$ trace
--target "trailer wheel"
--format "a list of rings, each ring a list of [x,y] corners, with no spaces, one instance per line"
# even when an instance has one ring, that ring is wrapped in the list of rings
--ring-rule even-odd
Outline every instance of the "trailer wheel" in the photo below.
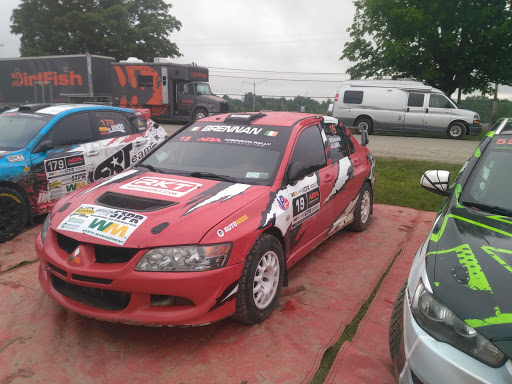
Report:
[[[360,118],[356,121],[355,126],[357,131],[361,132],[362,129],[367,129],[368,134],[372,134],[373,132],[373,123],[370,119],[363,117],[364,118]]]
[[[196,120],[201,119],[208,116],[208,112],[204,109],[202,108],[200,108],[196,110],[193,115],[193,120]]]

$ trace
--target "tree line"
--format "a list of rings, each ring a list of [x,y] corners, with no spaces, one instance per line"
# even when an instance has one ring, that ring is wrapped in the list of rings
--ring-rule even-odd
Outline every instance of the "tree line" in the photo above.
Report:
[[[240,98],[233,98],[227,95],[222,96],[224,100],[228,101],[230,112],[249,112],[253,111],[253,102],[254,104],[254,111],[265,111],[263,110],[274,111],[302,112],[326,115],[328,107],[332,100],[330,99],[320,102],[309,97],[297,96],[292,99],[287,99],[283,97],[274,98],[258,96],[257,95],[255,101],[253,101],[253,95],[250,91]]]

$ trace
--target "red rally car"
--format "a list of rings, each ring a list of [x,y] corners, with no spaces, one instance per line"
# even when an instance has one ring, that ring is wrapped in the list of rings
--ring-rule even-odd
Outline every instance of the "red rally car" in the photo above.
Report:
[[[281,112],[262,112],[249,114],[229,114],[207,117],[186,126],[151,152],[136,166],[117,175],[97,182],[60,200],[48,216],[35,242],[40,261],[39,280],[44,290],[59,304],[78,313],[104,320],[153,325],[195,325],[208,323],[231,316],[237,320],[251,324],[262,322],[272,313],[282,286],[287,284],[287,270],[325,239],[346,226],[360,232],[369,225],[375,186],[375,160],[367,148],[367,134],[363,132],[360,145],[346,127],[333,117]]]

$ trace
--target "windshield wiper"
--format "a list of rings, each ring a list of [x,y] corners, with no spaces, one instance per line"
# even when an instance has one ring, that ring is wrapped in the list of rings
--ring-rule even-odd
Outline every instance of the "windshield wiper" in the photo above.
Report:
[[[238,182],[233,178],[229,176],[225,175],[220,175],[213,173],[209,172],[197,171],[196,172],[192,172],[189,174],[191,177],[202,178],[206,178],[217,179],[234,183]]]
[[[510,210],[497,206],[488,205],[476,202],[462,201],[461,203],[466,206],[487,212],[506,216],[512,216],[512,210]]]
[[[166,173],[166,172],[149,164],[137,164],[138,167],[141,167],[146,168],[153,172],[160,173]]]

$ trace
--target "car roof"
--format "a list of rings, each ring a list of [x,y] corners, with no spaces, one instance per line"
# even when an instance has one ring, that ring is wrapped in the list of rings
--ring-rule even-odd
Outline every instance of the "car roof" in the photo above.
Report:
[[[334,119],[337,124],[338,120],[327,116],[323,116],[316,114],[310,114],[294,112],[286,112],[264,111],[260,112],[245,112],[225,114],[209,116],[200,120],[206,122],[218,123],[248,125],[266,125],[271,126],[294,127],[297,123],[306,119]]]
[[[125,111],[134,112],[135,110],[127,108],[122,108],[102,105],[88,104],[27,104],[19,107],[18,110],[19,112],[28,113],[32,113],[36,112],[40,114],[57,115],[64,112],[76,111],[95,110],[101,109],[102,110],[106,110]]]

